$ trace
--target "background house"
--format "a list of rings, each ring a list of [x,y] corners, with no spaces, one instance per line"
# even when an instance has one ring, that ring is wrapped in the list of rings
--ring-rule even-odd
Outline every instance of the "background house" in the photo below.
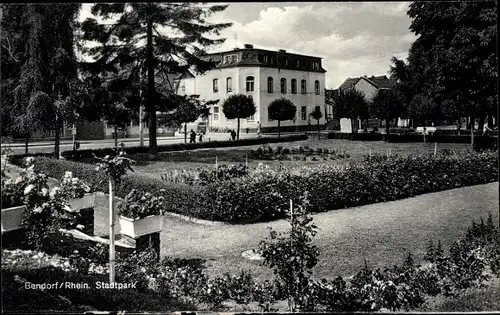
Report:
[[[363,92],[367,101],[371,102],[379,90],[384,89],[391,89],[395,87],[396,83],[394,80],[384,75],[378,76],[369,76],[371,77],[366,76],[352,78],[348,78],[336,89],[326,91],[326,109],[327,113],[334,113],[334,97],[351,89],[355,89],[358,91]],[[331,129],[338,129],[340,125],[339,121],[340,117],[334,117],[332,115],[327,126]],[[369,119],[367,123],[368,128],[377,126],[381,127],[386,125],[377,119]],[[399,127],[407,127],[410,120],[399,118],[393,123]],[[360,120],[358,123],[358,128],[365,128]],[[350,125],[346,121],[345,126]]]

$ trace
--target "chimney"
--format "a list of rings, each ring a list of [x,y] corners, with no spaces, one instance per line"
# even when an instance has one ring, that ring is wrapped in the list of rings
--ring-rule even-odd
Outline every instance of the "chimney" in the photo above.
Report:
[[[252,44],[244,44],[244,48],[246,49],[250,49],[254,48]]]
[[[364,75],[365,78],[367,78],[367,75]]]
[[[279,52],[282,53],[286,53],[286,50],[282,49],[280,49]]]

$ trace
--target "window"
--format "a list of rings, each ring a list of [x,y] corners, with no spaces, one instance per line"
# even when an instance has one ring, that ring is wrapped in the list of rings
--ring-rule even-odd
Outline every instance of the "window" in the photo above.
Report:
[[[264,63],[268,63],[268,56],[263,56],[263,61]]]
[[[214,106],[213,109],[213,121],[218,121],[219,119],[219,106]]]
[[[292,79],[291,82],[291,93],[293,94],[297,94],[297,81],[296,79]]]
[[[285,58],[285,66],[288,66],[288,58]]]
[[[268,93],[273,93],[273,79],[272,77],[268,77],[267,83],[267,87]]]
[[[255,119],[254,115],[253,115],[249,117],[248,116],[247,121],[253,122]],[[252,95],[248,95],[249,98],[252,99],[253,99],[253,96]]]
[[[218,79],[213,79],[213,92],[216,93],[218,92]]]
[[[315,93],[316,95],[320,95],[320,84],[319,80],[316,80],[315,83]]]
[[[226,83],[227,93],[233,92],[232,91],[232,79],[233,78],[229,77],[226,79]]]
[[[253,92],[254,90],[254,78],[253,76],[250,76],[246,77],[246,91],[249,92]]]
[[[306,118],[307,114],[307,107],[305,106],[301,106],[301,120],[306,120],[307,116]]]
[[[186,94],[186,88],[184,84],[181,86],[181,94]]]
[[[306,94],[307,93],[306,84],[306,80],[301,80],[301,92],[302,94]]]
[[[297,68],[300,67],[300,60],[297,60]]]
[[[282,94],[286,94],[286,79],[284,78],[282,78],[280,84],[281,82],[281,92]]]
[[[228,55],[224,56],[224,64],[228,64],[235,63],[238,61],[237,55],[235,54],[231,55]]]

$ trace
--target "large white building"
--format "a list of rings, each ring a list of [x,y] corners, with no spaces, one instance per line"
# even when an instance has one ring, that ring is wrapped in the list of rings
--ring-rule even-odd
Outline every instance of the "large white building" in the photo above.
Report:
[[[175,85],[178,94],[199,95],[201,99],[210,100],[219,100],[218,105],[212,106],[208,120],[209,129],[214,130],[236,129],[236,119],[229,120],[223,115],[222,106],[225,99],[232,94],[242,93],[253,98],[257,108],[255,116],[240,120],[242,130],[246,129],[255,130],[259,121],[263,131],[274,129],[277,125],[277,121],[268,120],[268,106],[271,101],[280,98],[286,98],[293,102],[297,108],[295,120],[280,122],[283,130],[304,130],[310,125],[315,126],[317,122],[308,115],[318,106],[323,114],[320,124],[324,124],[325,94],[325,71],[322,67],[321,58],[317,57],[288,53],[284,50],[274,51],[255,48],[247,43],[242,49],[238,48],[228,51],[207,55],[207,60],[219,62],[215,68],[201,75],[195,75],[190,72],[178,77]]]

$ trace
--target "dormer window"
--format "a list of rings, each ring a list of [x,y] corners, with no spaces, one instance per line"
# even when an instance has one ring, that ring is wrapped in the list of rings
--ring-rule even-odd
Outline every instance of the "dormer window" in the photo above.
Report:
[[[234,54],[230,55],[228,55],[224,56],[224,64],[233,64],[238,62],[238,55]]]
[[[263,61],[264,63],[268,63],[268,56],[263,56]]]

